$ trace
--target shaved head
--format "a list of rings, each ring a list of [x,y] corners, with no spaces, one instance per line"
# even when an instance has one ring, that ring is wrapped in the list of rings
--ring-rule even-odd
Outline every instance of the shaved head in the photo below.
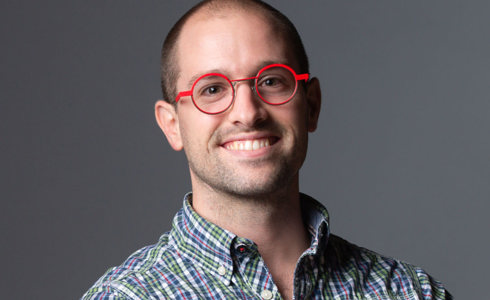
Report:
[[[252,13],[262,15],[270,24],[286,41],[297,64],[297,72],[304,73],[309,73],[308,59],[300,37],[295,27],[287,17],[271,6],[259,0],[207,0],[199,3],[193,7],[182,16],[172,28],[168,34],[163,44],[161,55],[161,86],[164,100],[168,102],[173,103],[177,93],[176,88],[176,83],[180,72],[177,58],[180,33],[191,18],[207,19],[214,18],[225,18],[232,13]]]

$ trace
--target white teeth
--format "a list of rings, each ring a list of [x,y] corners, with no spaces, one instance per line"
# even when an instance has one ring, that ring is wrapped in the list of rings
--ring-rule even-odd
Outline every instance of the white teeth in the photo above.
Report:
[[[270,143],[268,138],[264,138],[266,139],[248,140],[234,141],[226,144],[226,149],[230,150],[251,151],[270,146]]]
[[[248,140],[245,142],[245,150],[252,150],[252,141]]]

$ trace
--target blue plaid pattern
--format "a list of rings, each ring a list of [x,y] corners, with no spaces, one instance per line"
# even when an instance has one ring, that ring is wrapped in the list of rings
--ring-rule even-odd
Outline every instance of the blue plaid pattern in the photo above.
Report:
[[[238,237],[232,233],[206,221],[193,210],[191,204],[191,196],[190,192],[184,199],[183,207],[174,218],[172,230],[162,235],[158,243],[141,249],[134,253],[120,266],[109,269],[84,295],[82,299],[274,299],[282,299],[272,277],[258,251],[257,247],[252,241]],[[330,233],[328,213],[320,203],[308,196],[301,194],[303,216],[312,237],[311,246],[300,257],[296,267],[294,285],[294,299],[453,299],[441,283],[435,280],[421,269],[400,261],[380,255],[371,251],[354,245]]]

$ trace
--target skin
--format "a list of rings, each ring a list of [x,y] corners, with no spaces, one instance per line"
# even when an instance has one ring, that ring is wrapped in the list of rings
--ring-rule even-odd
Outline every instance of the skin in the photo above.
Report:
[[[289,103],[279,106],[272,106],[263,102],[255,95],[247,82],[241,82],[236,87],[236,97],[232,106],[225,112],[217,115],[207,115],[201,112],[193,105],[191,97],[185,97],[179,101],[178,108],[164,101],[157,101],[155,108],[157,121],[173,149],[177,151],[184,149],[189,163],[193,194],[193,208],[205,219],[242,237],[253,240],[271,272],[274,281],[285,299],[292,299],[294,270],[298,258],[311,242],[302,221],[299,199],[299,170],[304,161],[307,152],[308,134],[316,129],[321,99],[319,84],[316,79],[311,79],[307,89],[301,88]],[[205,73],[219,72],[233,79],[254,76],[260,68],[271,63],[284,63],[297,70],[296,61],[289,52],[286,43],[260,13],[240,10],[223,13],[224,17],[214,16],[210,18],[201,13],[194,16],[186,23],[177,44],[178,60],[180,75],[177,81],[177,91],[189,90],[195,78]],[[229,147],[266,140],[271,141],[269,146],[247,151]]]

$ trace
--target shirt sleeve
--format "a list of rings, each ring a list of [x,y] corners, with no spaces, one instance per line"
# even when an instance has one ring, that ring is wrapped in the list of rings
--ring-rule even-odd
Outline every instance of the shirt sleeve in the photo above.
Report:
[[[446,290],[442,283],[436,280],[428,274],[423,270],[419,268],[415,268],[416,278],[413,280],[417,280],[420,287],[421,299],[428,300],[452,300],[453,298],[451,294]]]
[[[97,286],[99,287],[94,287],[90,289],[82,296],[81,300],[129,300],[132,298],[130,298],[125,295],[123,295],[116,290],[110,287],[103,287]]]
[[[146,284],[146,278],[137,272],[133,272],[124,268],[118,267],[110,269],[82,296],[81,300],[130,300],[151,299],[150,292],[147,290],[151,287]]]

